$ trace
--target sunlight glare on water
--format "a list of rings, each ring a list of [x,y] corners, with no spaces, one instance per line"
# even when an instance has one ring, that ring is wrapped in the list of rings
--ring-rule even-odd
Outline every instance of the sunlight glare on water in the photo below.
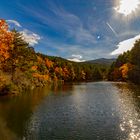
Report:
[[[8,136],[14,138],[12,139],[18,138],[28,140],[59,140],[57,139],[66,140],[140,140],[140,104],[138,96],[140,95],[140,88],[129,84],[123,83],[99,82],[95,82],[93,83],[86,83],[72,84],[64,85],[62,88],[53,90],[43,89],[37,90],[33,94],[29,93],[22,96],[2,99],[0,101],[0,120],[2,120],[2,123],[0,123],[0,135],[4,137]]]

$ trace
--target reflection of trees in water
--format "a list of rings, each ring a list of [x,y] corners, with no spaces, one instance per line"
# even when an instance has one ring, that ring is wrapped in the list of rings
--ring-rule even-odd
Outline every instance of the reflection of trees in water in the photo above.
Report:
[[[17,140],[17,138],[15,134],[8,128],[5,121],[1,118],[0,119],[0,139],[3,140]]]
[[[140,87],[136,86],[132,84],[122,83],[118,83],[114,85],[116,85],[119,91],[118,93],[119,95],[119,105],[121,114],[120,115],[121,119],[120,128],[122,131],[128,135],[128,140],[136,140],[140,138],[140,105],[139,98],[138,98],[140,94]]]
[[[13,137],[14,139],[15,137],[13,133],[17,134],[18,137],[22,138],[26,132],[26,128],[32,115],[37,105],[48,95],[52,93],[54,94],[52,95],[59,95],[66,94],[72,86],[70,85],[55,85],[53,86],[49,86],[45,88],[37,88],[33,91],[31,92],[27,92],[20,96],[12,97],[5,97],[2,99],[1,97],[0,104],[0,137],[2,140],[2,136],[6,136],[7,137],[3,140],[8,140]],[[16,140],[15,138],[14,140]]]
[[[8,97],[1,99],[0,100],[0,139],[7,140],[16,140],[16,136],[20,137],[18,138],[23,138],[27,133],[30,129],[29,124],[31,124],[30,120],[34,120],[32,117],[39,104],[43,101],[44,98],[47,98],[47,95],[52,94],[54,96],[74,94],[73,91],[82,92],[80,93],[85,92],[86,87],[86,83],[79,87],[78,84],[67,84],[62,86],[53,88],[52,90],[52,87],[40,88],[39,88],[32,92],[27,92],[24,94],[20,96],[14,97]],[[117,90],[112,90],[111,92],[115,94],[115,91],[119,94],[117,94],[116,105],[116,109],[119,108],[118,112],[120,117],[120,129],[125,136],[128,136],[128,139],[134,140],[138,139],[139,136],[140,138],[140,115],[139,117],[140,111],[140,105],[138,96],[140,96],[140,88],[137,87],[133,85],[125,83],[114,83],[113,86],[115,85]],[[106,86],[100,86],[96,89],[95,87],[94,90],[98,90],[98,88],[103,92],[108,89],[104,88],[102,88]],[[88,90],[93,90],[93,86],[93,84],[89,85]],[[81,94],[78,94],[79,97],[82,97]],[[77,96],[74,96],[74,99],[76,99]],[[104,100],[105,100],[103,96],[102,98]],[[39,117],[42,116],[41,114]],[[96,83],[95,86],[96,87]],[[110,91],[110,87],[109,90]]]
[[[63,83],[57,83],[53,84],[50,88],[52,92],[51,91],[52,95],[58,96],[57,95],[59,96],[60,95],[67,95],[72,94],[68,91],[72,91],[73,87],[73,84],[71,83],[61,84]]]
[[[4,97],[4,99],[1,99],[0,104],[0,139],[2,139],[2,136],[6,136],[6,138],[2,140],[8,140],[13,137],[14,139],[15,137],[14,133],[15,135],[16,133],[19,138],[23,138],[24,134],[25,133],[28,122],[28,121],[32,115],[33,111],[34,111],[36,106],[40,103],[48,92],[46,89],[45,91],[42,89],[35,89],[37,90],[30,93],[28,92],[20,96],[12,97]],[[16,140],[15,138],[14,140]]]

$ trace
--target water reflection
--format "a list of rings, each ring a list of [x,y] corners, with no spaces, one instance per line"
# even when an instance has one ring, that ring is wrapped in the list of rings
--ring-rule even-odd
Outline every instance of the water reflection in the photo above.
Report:
[[[0,98],[0,139],[5,140],[5,139],[10,140],[22,139],[27,140],[58,140],[56,139],[67,140],[71,139],[74,140],[139,140],[140,138],[140,88],[130,84],[122,83],[98,82],[93,83],[68,84],[61,87],[52,89],[48,87],[41,89],[37,89],[33,92],[24,94],[20,96],[14,97],[4,97]]]
[[[13,97],[1,97],[0,100],[0,139],[5,140],[10,139],[16,140],[15,137],[21,138],[24,136],[24,132],[26,127],[26,125],[29,119],[33,114],[34,111],[37,106],[43,99],[48,93],[48,90],[46,89],[36,89],[36,90],[29,93],[29,92],[19,96]]]
[[[128,134],[127,140],[136,140],[140,139],[140,108],[138,106],[140,105],[140,101],[139,101],[138,97],[140,94],[140,88],[134,85],[130,84],[122,83],[124,84],[116,84],[119,90],[120,101],[119,103],[121,114],[120,113],[121,118],[120,129],[126,133]]]
[[[1,118],[0,119],[0,139],[3,140],[17,140],[18,139],[15,133],[12,132],[7,126],[6,121]]]

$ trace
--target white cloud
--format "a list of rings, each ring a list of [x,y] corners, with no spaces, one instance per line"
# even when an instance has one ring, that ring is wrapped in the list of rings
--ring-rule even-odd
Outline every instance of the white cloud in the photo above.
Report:
[[[20,23],[18,21],[14,20],[6,20],[9,24],[13,24],[17,26],[18,27],[22,27]]]
[[[132,47],[133,47],[136,40],[140,39],[140,35],[138,35],[134,37],[123,41],[118,44],[117,46],[118,48],[112,52],[111,51],[111,55],[117,55],[132,49]]]
[[[115,9],[117,12],[126,16],[128,16],[134,12],[138,9],[140,5],[140,1],[138,0],[129,0],[129,3],[128,0],[120,0],[119,4],[116,8],[115,6]]]
[[[29,45],[33,46],[37,44],[38,44],[38,42],[41,38],[39,35],[32,32],[26,29],[25,29],[19,33],[22,33],[24,41],[25,40],[28,44],[29,42]]]
[[[92,43],[90,44],[96,43],[96,39],[92,33],[91,33],[89,29],[87,29],[84,27],[82,22],[79,17],[67,11],[63,8],[59,8],[54,5],[53,4],[51,10],[55,15],[56,13],[56,17],[58,17],[53,21],[58,20],[54,23],[56,24],[57,22],[57,28],[62,27],[66,30],[67,34],[71,36],[71,37],[75,39],[76,43],[80,43],[85,44]],[[53,25],[52,23],[51,25]]]
[[[84,62],[86,60],[81,59],[84,57],[82,55],[72,54],[72,58],[67,59],[70,61],[79,62]]]
[[[96,38],[95,39],[94,35],[91,34],[89,30],[86,29],[82,26],[80,26],[75,29],[69,30],[69,33],[73,36],[77,43],[80,43],[85,45],[88,44],[92,44],[97,43]]]
[[[52,12],[53,16],[50,16],[50,15],[46,13],[45,15],[41,13],[43,13],[45,12],[41,10],[43,9],[38,9],[38,11],[36,11],[32,6],[30,9],[26,7],[23,6],[22,8],[27,11],[28,11],[29,14],[35,15],[36,18],[44,24],[48,26],[48,25],[57,30],[61,30],[59,31],[64,33],[65,37],[73,39],[77,43],[86,45],[88,44],[92,45],[97,42],[95,37],[91,30],[93,27],[90,29],[84,27],[83,23],[80,18],[76,15],[70,12],[66,11],[63,7],[59,6],[54,5],[56,4],[51,4],[50,7],[50,12]]]
[[[81,55],[77,57],[83,57],[79,60],[81,61],[82,59],[82,61],[87,60],[91,60],[104,57],[106,58],[110,58],[113,56],[109,55],[110,51],[110,49],[104,49],[104,46],[102,49],[102,47],[105,42],[103,42],[96,47],[87,47],[81,44],[80,45],[78,44],[70,44],[66,43],[50,38],[47,36],[48,37],[43,37],[42,41],[43,45],[41,46],[44,46],[46,51],[44,52],[42,52],[48,55],[58,56],[63,57],[67,59],[72,59],[71,61],[80,61],[75,59],[73,60],[73,58],[78,58],[74,56]],[[113,44],[108,43],[107,46],[111,46]],[[108,40],[109,43],[110,39],[110,37]],[[44,51],[44,49],[42,50]],[[40,49],[39,50],[40,52]]]
[[[72,54],[72,57],[74,57],[78,59],[81,59],[82,57],[83,56],[79,55]]]
[[[22,33],[23,38],[28,44],[29,42],[29,45],[33,46],[37,44],[38,44],[38,42],[41,38],[39,35],[32,32],[26,29],[23,29],[21,25],[18,21],[14,20],[6,20],[8,24],[12,24],[18,27],[20,27],[20,31],[21,29],[20,33]]]
[[[76,58],[71,58],[73,59],[68,59],[69,61],[78,62],[84,62],[86,60],[80,60]]]

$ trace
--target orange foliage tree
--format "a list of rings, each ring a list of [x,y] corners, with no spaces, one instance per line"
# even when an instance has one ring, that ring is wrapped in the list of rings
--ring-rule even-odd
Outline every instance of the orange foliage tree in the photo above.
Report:
[[[31,67],[32,72],[33,71],[36,71],[38,67],[39,66],[35,66],[35,65]]]
[[[67,68],[65,66],[63,69],[63,75],[64,79],[67,79],[69,76],[69,72]]]
[[[1,19],[0,22],[0,62],[2,62],[9,58],[9,50],[14,46],[12,44],[14,37],[13,33],[8,30],[8,25],[5,20]]]
[[[53,66],[53,62],[50,60],[46,58],[45,63],[48,68],[54,67]]]
[[[120,70],[122,74],[122,78],[125,79],[129,78],[128,77],[128,73],[131,69],[132,71],[133,65],[129,63],[125,63],[127,64],[123,64],[119,69]]]
[[[63,75],[63,69],[60,67],[56,67],[54,70],[58,78],[61,79]]]

